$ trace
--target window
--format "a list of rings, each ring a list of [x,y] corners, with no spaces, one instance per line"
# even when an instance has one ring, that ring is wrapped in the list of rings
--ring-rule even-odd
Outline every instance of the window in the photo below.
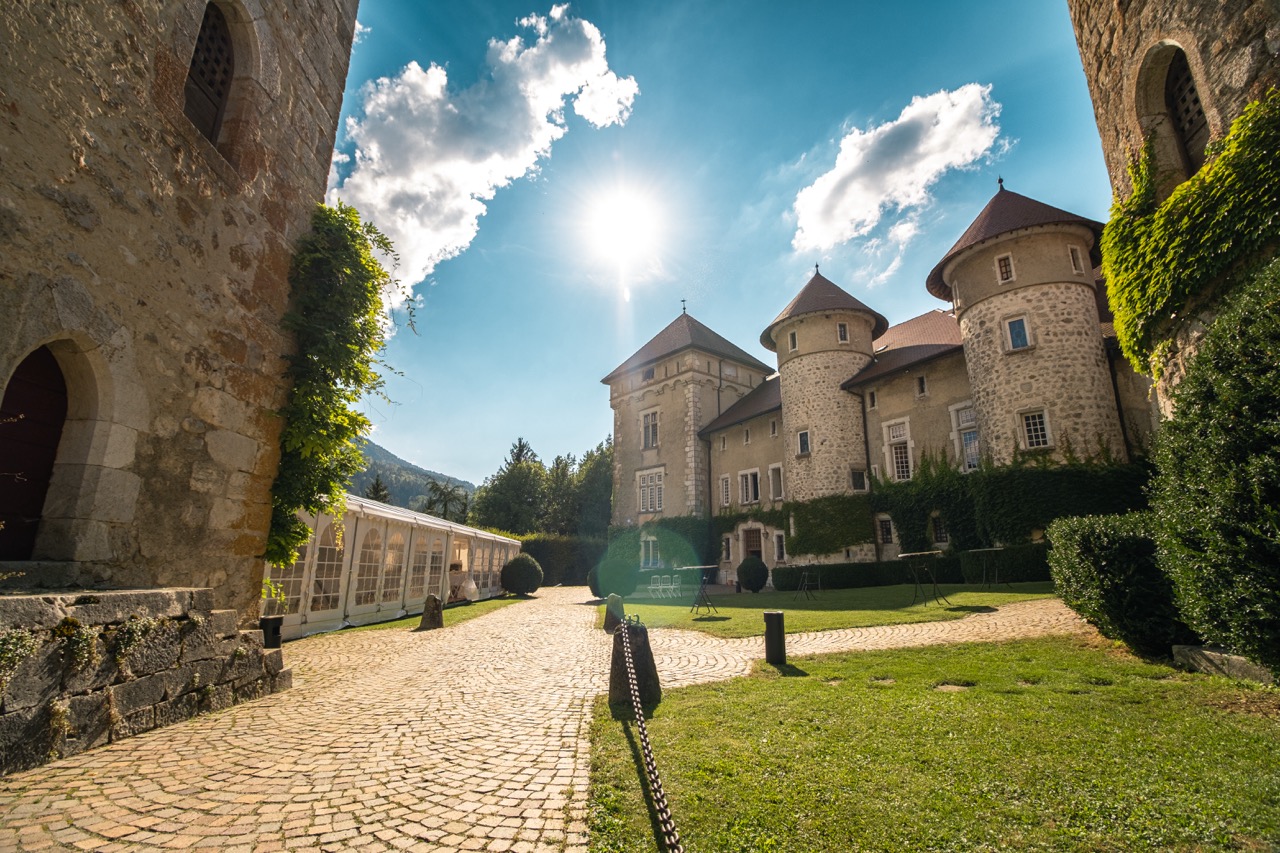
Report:
[[[944,519],[940,516],[935,516],[932,518],[933,534],[933,542],[939,544],[944,544],[949,542],[949,536]]]
[[[777,532],[774,536],[775,558],[775,562],[781,563],[786,561],[785,544],[785,535]]]
[[[890,518],[879,518],[878,523],[879,536],[881,544],[893,544],[894,540],[892,522]]]
[[[724,562],[730,562],[732,558],[731,553],[731,536],[724,536],[722,539],[722,549],[721,560]]]
[[[975,471],[980,465],[980,451],[976,418],[976,413],[972,406],[966,406],[955,410],[954,414],[956,427],[956,433],[959,445],[958,449],[961,462],[961,471]]]
[[[810,438],[809,431],[803,430],[798,432],[798,455],[809,455],[810,451]]]
[[[660,413],[656,411],[644,413],[642,417],[643,435],[643,449],[650,449],[658,447],[659,441],[659,427]]]
[[[900,481],[905,481],[911,479],[911,466],[910,451],[906,441],[891,445],[891,451],[894,479]]]
[[[770,421],[770,438],[776,438],[778,433],[777,424],[776,419]]]
[[[206,6],[184,90],[184,113],[210,142],[217,144],[234,79],[235,63],[232,42],[226,18],[215,3],[210,2]]]
[[[727,436],[722,434],[720,437],[720,450],[723,451],[726,449],[727,443]]]
[[[1045,412],[1040,411],[1022,413],[1023,430],[1027,449],[1047,447],[1051,444]]]
[[[924,375],[917,377],[916,388],[916,396],[925,396],[927,393],[927,385],[926,378]]]
[[[724,364],[722,367],[722,377],[729,379],[736,379],[738,375],[737,366],[730,364]]]
[[[763,557],[762,532],[760,528],[746,528],[742,531],[744,546],[744,551],[747,556]]]
[[[721,506],[726,507],[730,506],[731,499],[730,486],[730,478],[727,476],[723,476],[720,481],[721,489]]]
[[[783,499],[783,484],[782,469],[780,465],[774,465],[769,467],[770,489],[770,498],[775,501]]]
[[[639,489],[639,512],[661,512],[663,508],[663,479],[664,475],[662,471],[649,471],[645,472],[639,472],[637,476]]]
[[[654,538],[650,538],[646,537],[641,539],[641,566],[650,568],[661,566],[661,562],[658,541]]]
[[[339,605],[344,552],[336,540],[333,524],[328,524],[319,538],[310,603],[310,611],[314,613],[323,611],[336,610]]]
[[[837,324],[837,339],[839,343],[849,343],[848,327],[847,323],[841,322]]]
[[[1017,317],[1005,322],[1009,349],[1015,351],[1029,348],[1030,344],[1026,317]]]
[[[650,381],[654,379],[655,375],[655,367],[647,367],[642,372],[642,381]]]
[[[1209,127],[1186,55],[1181,49],[1174,54],[1168,69],[1165,87],[1165,98],[1166,106],[1191,171],[1197,171],[1205,162],[1205,150],[1209,137]]]
[[[740,503],[745,504],[755,503],[759,501],[760,497],[759,480],[759,471],[740,472]]]
[[[396,532],[389,540],[385,554],[381,593],[380,602],[399,602],[401,598],[405,554],[407,544],[403,533]]]
[[[743,445],[749,445],[751,441],[751,432],[749,428],[744,428],[743,435]]]
[[[1013,281],[1015,277],[1011,254],[1000,255],[996,260],[996,265],[999,283],[1005,283]]]
[[[381,536],[377,528],[370,528],[364,537],[358,559],[353,602],[355,606],[367,606],[375,603],[380,572],[382,567],[383,551]]]
[[[1069,247],[1069,254],[1073,273],[1080,275],[1084,274],[1085,270],[1083,263],[1081,249],[1073,245]]]
[[[851,487],[854,492],[867,492],[867,479],[866,472],[861,470],[851,470]]]
[[[798,349],[798,333],[794,331],[791,331],[788,338],[789,344],[789,351],[793,352]]]
[[[873,409],[877,408],[877,393],[875,390],[868,391],[867,401],[868,399],[868,408]]]
[[[897,481],[910,480],[912,471],[911,460],[909,425],[906,420],[884,425],[886,461],[893,479]]]

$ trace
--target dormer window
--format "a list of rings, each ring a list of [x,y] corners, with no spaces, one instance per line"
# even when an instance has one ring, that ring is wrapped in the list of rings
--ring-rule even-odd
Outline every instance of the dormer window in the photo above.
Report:
[[[1013,263],[1011,254],[1005,254],[996,258],[996,267],[998,282],[1002,284],[1012,282],[1015,278]]]
[[[235,62],[230,30],[223,12],[216,4],[208,2],[197,39],[185,87],[184,113],[211,143],[217,144],[230,97],[235,69]]]

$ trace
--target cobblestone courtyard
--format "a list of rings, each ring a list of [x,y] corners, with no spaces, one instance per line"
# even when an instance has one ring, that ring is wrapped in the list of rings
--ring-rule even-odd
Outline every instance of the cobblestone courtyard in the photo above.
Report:
[[[584,852],[589,747],[585,734],[592,699],[607,688],[610,640],[594,628],[595,610],[586,587],[543,589],[533,600],[436,632],[382,631],[344,632],[286,645],[285,658],[294,671],[294,689],[0,780],[0,851],[217,849],[233,851],[324,850],[456,850]],[[1006,639],[1087,630],[1082,622],[1055,599],[1020,603],[955,621],[789,635],[786,648],[790,656],[836,651]],[[664,688],[742,675],[763,655],[763,639],[722,640],[687,631],[653,630],[652,643]]]

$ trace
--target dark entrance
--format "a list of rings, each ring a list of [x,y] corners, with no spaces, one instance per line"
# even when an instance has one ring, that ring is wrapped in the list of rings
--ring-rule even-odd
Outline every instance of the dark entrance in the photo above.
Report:
[[[0,405],[0,524],[0,560],[28,560],[31,556],[67,411],[67,392],[62,372],[54,356],[47,347],[39,347],[18,366],[9,382]]]

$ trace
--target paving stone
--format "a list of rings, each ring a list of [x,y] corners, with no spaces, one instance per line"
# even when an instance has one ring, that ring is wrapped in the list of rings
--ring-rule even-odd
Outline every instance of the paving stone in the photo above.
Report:
[[[266,667],[252,631],[234,641],[245,645],[243,693],[292,679],[292,690],[220,710],[221,701],[201,703],[198,692],[175,696],[206,662],[181,669],[168,700],[117,724],[138,730],[205,711],[215,711],[38,768],[0,778],[0,852],[8,850],[322,850],[405,850],[586,851],[585,811],[589,769],[588,720],[594,697],[607,690],[611,638],[593,629],[595,615],[586,588],[552,588],[526,602],[441,631],[388,630],[329,634],[285,645],[280,673],[279,655],[268,652]],[[789,635],[786,644],[790,655],[941,643],[996,640],[1089,630],[1060,602],[1032,601],[948,622]],[[763,639],[722,640],[691,632],[653,629],[650,639],[663,688],[745,675],[763,654]]]

